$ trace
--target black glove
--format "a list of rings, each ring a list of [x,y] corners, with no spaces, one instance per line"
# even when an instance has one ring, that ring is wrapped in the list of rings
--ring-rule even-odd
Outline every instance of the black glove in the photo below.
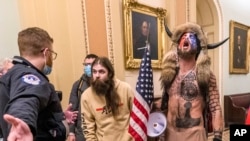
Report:
[[[213,137],[213,141],[222,141],[222,139],[214,138]]]

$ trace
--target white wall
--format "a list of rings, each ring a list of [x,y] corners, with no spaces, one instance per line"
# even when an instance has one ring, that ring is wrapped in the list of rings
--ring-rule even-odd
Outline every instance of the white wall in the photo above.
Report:
[[[249,5],[250,7],[250,1],[248,0],[218,0],[221,6],[223,23],[222,29],[224,34],[223,33],[224,38],[228,37],[230,36],[229,25],[229,21],[232,20],[236,21],[243,24],[250,26],[250,10]],[[223,94],[225,95],[237,93],[250,92],[250,74],[238,75],[240,74],[229,74],[229,43],[230,45],[229,40],[225,45],[223,49],[223,58],[222,63],[223,66],[222,81]]]
[[[0,26],[1,24],[0,31],[0,58],[9,57],[13,57],[13,55],[19,55],[17,44],[17,35],[20,29],[19,15],[18,14],[17,1],[15,0],[1,0],[0,3]]]

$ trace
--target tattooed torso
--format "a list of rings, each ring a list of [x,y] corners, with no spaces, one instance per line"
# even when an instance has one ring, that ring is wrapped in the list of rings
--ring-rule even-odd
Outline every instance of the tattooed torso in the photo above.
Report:
[[[182,75],[181,74],[177,75],[168,92],[169,96],[168,111],[167,120],[168,118],[168,128],[171,128],[178,131],[183,131],[190,128],[203,127],[204,125],[203,117],[202,113],[204,108],[204,101],[198,86],[196,78],[196,74],[194,70],[192,70],[187,73]]]

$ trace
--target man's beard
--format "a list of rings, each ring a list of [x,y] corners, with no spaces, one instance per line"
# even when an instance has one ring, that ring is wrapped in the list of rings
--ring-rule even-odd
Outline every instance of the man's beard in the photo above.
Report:
[[[177,49],[179,57],[182,58],[187,58],[185,59],[191,58],[197,54],[197,50],[190,49],[192,50],[188,51],[183,51],[179,49]]]
[[[91,84],[95,92],[99,95],[106,95],[111,89],[111,84],[110,80],[103,81],[98,79],[96,80],[91,82]]]

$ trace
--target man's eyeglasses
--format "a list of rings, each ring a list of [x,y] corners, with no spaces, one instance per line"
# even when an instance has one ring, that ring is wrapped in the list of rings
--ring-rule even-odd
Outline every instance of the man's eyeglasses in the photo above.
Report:
[[[49,53],[50,51],[52,55],[52,59],[55,60],[57,57],[57,53],[49,49],[48,48]],[[45,48],[40,51],[42,52],[46,49]]]
[[[51,50],[47,50],[50,51],[52,54],[52,58],[54,61],[57,57],[57,53]]]

